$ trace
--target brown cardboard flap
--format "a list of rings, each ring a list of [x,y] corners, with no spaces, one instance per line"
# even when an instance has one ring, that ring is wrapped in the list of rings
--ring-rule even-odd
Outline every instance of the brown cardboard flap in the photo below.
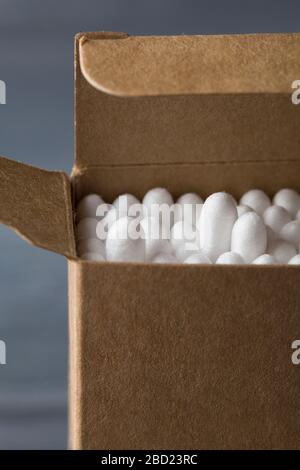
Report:
[[[129,37],[121,34],[103,33],[89,33],[76,36],[76,151],[75,172],[90,168],[110,166],[189,164],[203,164],[237,162],[299,161],[300,119],[299,106],[295,106],[291,101],[292,82],[300,78],[300,34],[270,34],[223,36]]]
[[[113,39],[108,34],[100,36],[83,35],[79,41],[81,71],[88,82],[100,91],[119,96],[139,96],[232,93],[291,93],[291,83],[300,77],[300,34],[261,34],[206,36],[143,36],[129,37],[122,35]]]
[[[0,156],[0,222],[9,226],[21,236],[34,245],[53,251],[71,258],[75,256],[75,248],[73,228],[70,184],[68,176],[62,172],[46,171],[5,158]]]

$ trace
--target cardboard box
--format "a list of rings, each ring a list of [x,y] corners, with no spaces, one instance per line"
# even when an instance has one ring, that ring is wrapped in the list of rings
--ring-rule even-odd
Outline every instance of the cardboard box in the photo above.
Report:
[[[300,34],[172,37],[129,37],[125,34],[87,33],[76,37],[76,159],[71,178],[60,172],[46,172],[4,158],[0,159],[0,220],[13,228],[35,245],[60,253],[68,258],[70,301],[70,445],[74,449],[294,449],[300,447],[300,369],[291,362],[291,343],[300,336],[300,268],[293,266],[228,266],[160,265],[86,262],[76,258],[74,231],[74,203],[87,193],[98,192],[110,202],[122,192],[131,192],[140,197],[151,187],[166,186],[176,197],[187,191],[198,191],[203,197],[218,190],[227,190],[237,197],[250,188],[260,187],[271,195],[284,186],[300,190],[300,111],[291,101],[291,83],[300,77]]]

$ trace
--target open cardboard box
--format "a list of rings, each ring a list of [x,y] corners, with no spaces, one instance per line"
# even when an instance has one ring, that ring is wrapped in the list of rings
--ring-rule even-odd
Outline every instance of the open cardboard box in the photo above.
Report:
[[[0,221],[10,226],[35,245],[60,253],[68,258],[70,301],[70,448],[77,449],[291,449],[300,448],[300,371],[291,361],[291,344],[300,334],[300,268],[293,266],[230,266],[162,265],[87,262],[76,258],[74,230],[75,203],[87,193],[97,192],[110,202],[120,193],[131,192],[140,198],[151,187],[166,186],[176,198],[183,192],[196,191],[204,197],[215,191],[226,190],[238,197],[248,189],[258,187],[270,194],[285,186],[300,190],[300,111],[291,101],[291,83],[300,76],[300,34],[172,37],[129,37],[125,34],[87,33],[76,37],[76,159],[71,178],[60,172],[49,172],[0,158],[1,196]]]

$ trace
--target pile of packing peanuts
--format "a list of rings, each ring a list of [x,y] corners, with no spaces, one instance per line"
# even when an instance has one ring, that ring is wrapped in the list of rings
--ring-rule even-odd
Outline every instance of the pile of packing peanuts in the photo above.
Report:
[[[122,194],[112,204],[108,204],[98,194],[90,194],[81,199],[77,207],[76,220],[77,254],[83,259],[92,261],[207,264],[300,264],[299,246],[300,242],[300,194],[294,190],[286,188],[278,191],[272,199],[262,190],[253,189],[245,193],[238,202],[227,192],[218,192],[211,195],[204,200],[196,193],[183,194],[175,203],[171,194],[165,188],[154,188],[146,193],[141,202],[133,194]]]

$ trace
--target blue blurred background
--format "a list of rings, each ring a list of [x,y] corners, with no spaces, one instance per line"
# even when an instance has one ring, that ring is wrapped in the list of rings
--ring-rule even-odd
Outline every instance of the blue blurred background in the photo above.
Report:
[[[0,80],[5,80],[7,87],[7,105],[0,105],[0,154],[48,169],[62,169],[70,173],[73,159],[73,37],[76,32],[101,30],[124,31],[134,34],[198,34],[260,32],[296,32],[300,30],[300,1],[253,0],[246,2],[235,0],[71,0],[0,0]],[[65,260],[56,255],[31,247],[6,228],[0,225],[0,339],[5,340],[7,347],[7,366],[0,366],[0,449],[57,449],[67,447],[67,273]]]

